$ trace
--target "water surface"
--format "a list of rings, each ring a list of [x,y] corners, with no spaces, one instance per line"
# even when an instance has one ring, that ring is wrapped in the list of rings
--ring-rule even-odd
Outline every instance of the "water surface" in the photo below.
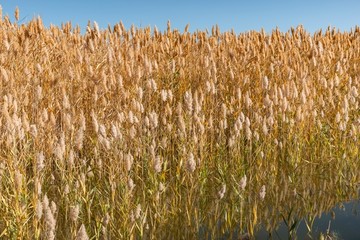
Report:
[[[319,217],[316,218],[313,225],[312,232],[309,236],[308,231],[304,220],[301,220],[296,231],[296,235],[298,239],[317,239],[321,234],[325,234],[329,231],[332,236],[336,235],[338,238],[336,239],[352,240],[356,240],[360,239],[360,201],[358,200],[348,202],[339,204],[330,211],[324,213]],[[285,224],[281,223],[278,229],[272,232],[270,238],[268,232],[264,228],[259,231],[255,236],[256,239],[288,239],[289,235],[289,232]]]

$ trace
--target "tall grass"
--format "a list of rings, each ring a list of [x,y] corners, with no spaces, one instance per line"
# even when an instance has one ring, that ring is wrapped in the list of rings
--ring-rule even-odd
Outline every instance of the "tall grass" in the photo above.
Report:
[[[253,235],[261,222],[269,230],[275,228],[285,215],[290,226],[296,217],[311,217],[327,210],[338,202],[354,198],[359,180],[359,138],[360,124],[359,95],[360,29],[342,33],[330,28],[311,35],[301,27],[283,33],[276,29],[270,33],[252,31],[247,33],[221,32],[217,26],[210,32],[198,31],[193,33],[171,29],[170,23],[164,32],[148,28],[125,28],[122,23],[101,31],[96,23],[88,25],[85,34],[69,23],[45,28],[40,17],[25,24],[10,21],[6,15],[0,19],[0,159],[0,238],[23,239],[192,239],[247,233]]]

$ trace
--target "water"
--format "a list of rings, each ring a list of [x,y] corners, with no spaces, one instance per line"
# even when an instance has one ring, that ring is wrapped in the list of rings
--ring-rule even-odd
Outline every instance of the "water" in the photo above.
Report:
[[[296,235],[295,233],[296,239],[303,240],[319,239],[321,233],[324,237],[328,232],[331,238],[325,238],[323,239],[340,240],[340,239],[347,240],[360,240],[360,199],[348,202],[339,204],[328,212],[321,214],[320,219],[319,217],[315,218],[312,228],[312,231],[309,235],[309,233],[304,220],[301,220],[296,229]],[[270,234],[262,227],[255,235],[255,239],[264,240],[270,239],[275,240],[279,240],[294,239],[295,237],[289,237],[289,232],[284,222],[282,221],[276,231],[274,231]],[[234,229],[227,232],[219,238],[215,239],[224,240],[232,239],[236,240],[240,239],[241,231],[238,229]],[[206,237],[209,230],[203,227],[198,234],[199,239],[204,239],[211,240],[211,237]],[[219,227],[221,224],[219,221]]]
[[[326,234],[329,228],[331,234],[336,235],[338,238],[335,239],[354,240],[360,240],[360,200],[355,201],[347,202],[348,203],[339,204],[330,211],[322,214],[320,218],[316,218],[313,225],[311,237],[308,235],[308,231],[304,220],[301,221],[297,229],[296,233],[297,239],[319,239],[320,233]],[[288,239],[289,237],[288,229],[284,223],[281,223],[277,231],[273,231],[270,238],[268,233],[265,229],[261,229],[255,236],[255,239],[282,239]],[[330,222],[330,228],[328,227]],[[334,215],[334,218],[331,216]]]

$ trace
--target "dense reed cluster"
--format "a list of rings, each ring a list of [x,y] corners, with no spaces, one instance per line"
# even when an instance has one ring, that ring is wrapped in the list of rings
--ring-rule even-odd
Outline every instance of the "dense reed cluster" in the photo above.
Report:
[[[0,238],[37,239],[192,239],[247,233],[253,235],[260,223],[269,230],[274,229],[285,215],[289,224],[296,217],[312,218],[341,201],[357,198],[356,191],[359,180],[359,150],[360,116],[359,104],[360,70],[360,29],[342,33],[331,29],[311,35],[301,27],[282,33],[278,29],[269,33],[252,31],[247,33],[221,32],[217,26],[210,31],[181,32],[169,26],[164,32],[148,28],[125,28],[122,23],[101,30],[96,23],[88,25],[85,34],[69,23],[46,28],[38,17],[25,24],[10,21],[6,15],[0,19]],[[14,16],[19,19],[18,10]]]

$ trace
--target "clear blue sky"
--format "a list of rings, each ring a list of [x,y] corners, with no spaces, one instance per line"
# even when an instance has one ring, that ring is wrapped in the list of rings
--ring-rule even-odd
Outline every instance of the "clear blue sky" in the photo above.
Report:
[[[47,26],[51,23],[57,25],[70,20],[74,25],[80,25],[83,31],[88,20],[98,22],[100,28],[106,28],[108,24],[113,25],[121,20],[128,29],[133,24],[138,27],[157,26],[160,31],[166,29],[167,20],[171,21],[172,28],[176,28],[183,32],[186,23],[190,24],[190,31],[210,29],[213,25],[218,24],[222,32],[234,29],[237,33],[264,28],[268,32],[277,27],[286,32],[292,26],[303,25],[308,31],[313,33],[321,28],[326,29],[329,25],[344,31],[348,31],[356,25],[360,25],[360,1],[356,0],[271,0],[223,0],[209,1],[193,0],[140,0],[126,1],[104,0],[100,1],[82,0],[64,0],[60,1],[42,0],[6,0],[0,2],[3,9],[3,15],[7,14],[13,19],[13,13],[16,6],[20,8],[20,18],[24,24],[34,17],[40,15]]]

